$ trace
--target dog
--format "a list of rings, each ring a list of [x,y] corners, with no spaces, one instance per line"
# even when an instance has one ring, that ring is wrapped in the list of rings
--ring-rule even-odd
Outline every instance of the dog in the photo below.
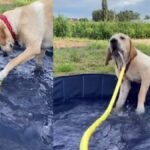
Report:
[[[43,63],[44,51],[46,49],[53,46],[53,5],[52,0],[40,0],[42,1],[37,1],[32,3],[26,6],[16,8],[16,9],[8,11],[0,15],[0,47],[4,54],[8,54],[13,51],[14,44],[17,42],[20,46],[25,47],[25,51],[24,51],[18,56],[10,61],[0,73],[0,82],[1,82],[6,78],[10,71],[19,65],[33,58],[36,58],[37,66],[37,67],[41,67]]]
[[[136,82],[141,83],[140,92],[139,90],[138,98],[138,102],[137,106],[136,111],[138,114],[142,114],[145,112],[145,108],[144,103],[145,103],[146,95],[150,85],[150,57],[135,48],[132,41],[129,36],[122,33],[121,33],[113,35],[110,39],[109,44],[107,52],[106,63],[105,65],[107,65],[112,58],[114,60],[116,64],[115,70],[117,77],[123,65],[126,65],[126,69],[124,78],[121,86],[119,95],[118,100],[116,104],[115,110],[118,111],[122,108],[127,98],[129,92],[131,88],[131,85],[130,85],[132,81]]]

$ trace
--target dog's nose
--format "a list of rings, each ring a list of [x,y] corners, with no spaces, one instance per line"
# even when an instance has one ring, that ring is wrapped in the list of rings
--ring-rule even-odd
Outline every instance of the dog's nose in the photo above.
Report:
[[[117,39],[113,38],[113,40],[112,38],[110,42],[112,43],[110,44],[116,44],[117,43]]]
[[[113,50],[117,50],[118,44],[118,43],[117,39],[114,38],[110,40],[111,45]]]

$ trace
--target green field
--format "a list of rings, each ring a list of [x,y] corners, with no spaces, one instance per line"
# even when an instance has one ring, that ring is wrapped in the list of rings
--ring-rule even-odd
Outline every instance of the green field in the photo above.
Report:
[[[21,6],[26,5],[34,1],[37,1],[35,0],[10,0],[10,2],[5,4],[5,2],[2,3],[4,4],[0,4],[0,13],[2,13],[8,10],[10,10],[17,7]]]
[[[55,49],[54,58],[54,67],[55,73],[54,71],[55,76],[66,75],[78,74],[87,73],[114,73],[114,65],[112,61],[110,64],[111,65],[105,66],[105,61],[106,51],[108,43],[105,39],[105,41],[101,40],[90,40],[88,41],[87,42],[87,46],[80,48],[59,48]],[[135,44],[136,47],[141,50],[145,53],[149,55],[150,55],[150,45],[146,43],[140,42]],[[85,40],[80,40],[83,41]]]

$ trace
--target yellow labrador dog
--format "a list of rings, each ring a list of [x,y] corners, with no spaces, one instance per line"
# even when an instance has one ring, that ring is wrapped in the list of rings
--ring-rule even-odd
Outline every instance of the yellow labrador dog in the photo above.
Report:
[[[134,46],[129,36],[128,36],[124,34],[120,33],[112,36],[109,43],[110,43],[108,49],[107,57],[106,62],[106,66],[108,63],[110,59],[111,61],[111,58],[115,61],[116,65],[116,73],[117,77],[123,64],[124,62],[126,65],[126,73],[122,84],[121,87],[118,100],[116,104],[116,110],[120,110],[124,104],[125,102],[131,87],[130,86],[130,81],[140,82],[141,84],[140,90],[138,96],[138,102],[136,112],[139,114],[141,114],[145,112],[145,108],[144,105],[146,97],[146,95],[150,85],[150,57],[146,55],[134,47]]]
[[[15,42],[17,42],[22,46],[26,48],[24,52],[23,52],[18,56],[9,62],[5,67],[0,73],[0,81],[2,82],[7,76],[10,71],[17,66],[35,57],[38,65],[42,64],[43,53],[44,55],[43,50],[49,47],[53,46],[53,15],[53,11],[52,0],[40,0],[42,1],[37,1],[27,6],[17,8],[13,10],[5,12],[4,14],[0,15],[0,46],[3,52],[8,53],[12,51],[14,46]]]

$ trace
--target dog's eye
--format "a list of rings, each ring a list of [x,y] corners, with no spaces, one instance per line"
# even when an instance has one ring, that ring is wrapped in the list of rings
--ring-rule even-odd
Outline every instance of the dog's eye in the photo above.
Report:
[[[125,40],[125,37],[121,36],[120,37],[121,40]]]

